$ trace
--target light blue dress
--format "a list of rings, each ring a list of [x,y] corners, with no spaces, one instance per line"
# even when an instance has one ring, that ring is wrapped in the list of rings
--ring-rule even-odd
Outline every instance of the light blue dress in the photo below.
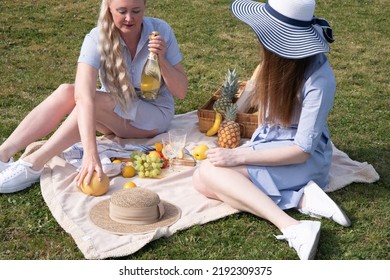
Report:
[[[175,113],[173,96],[164,83],[163,83],[159,93],[159,97],[155,100],[151,101],[137,97],[128,107],[126,111],[122,110],[118,103],[113,111],[123,118],[129,120],[131,125],[135,127],[147,130],[158,129],[158,134],[167,130]],[[172,28],[164,21],[156,18],[144,17],[141,36],[134,59],[132,58],[126,45],[122,39],[121,44],[124,50],[126,62],[133,86],[139,89],[140,87],[142,70],[149,52],[148,48],[149,36],[153,31],[158,31],[165,41],[167,45],[167,49],[165,57],[169,63],[173,66],[181,62],[182,56]],[[98,28],[96,27],[86,35],[82,45],[78,61],[80,63],[85,63],[99,70],[99,75],[102,86],[101,91],[108,91],[107,87],[101,77],[105,74],[101,72],[100,63],[100,54],[98,48],[98,41],[99,35]]]
[[[272,199],[282,209],[286,209],[293,208],[297,206],[303,194],[302,187],[312,180],[316,182],[321,188],[325,188],[328,183],[329,172],[332,159],[332,145],[327,124],[328,115],[333,105],[336,88],[336,81],[332,70],[327,58],[324,54],[319,54],[314,57],[312,62],[305,74],[305,82],[301,92],[302,102],[302,107],[301,111],[296,112],[293,123],[290,127],[286,128],[276,125],[272,126],[266,125],[260,125],[253,134],[249,143],[244,146],[251,146],[254,150],[267,149],[277,147],[297,145],[305,152],[310,153],[310,157],[305,163],[281,166],[262,166],[248,165],[247,168],[250,178],[255,185]]]

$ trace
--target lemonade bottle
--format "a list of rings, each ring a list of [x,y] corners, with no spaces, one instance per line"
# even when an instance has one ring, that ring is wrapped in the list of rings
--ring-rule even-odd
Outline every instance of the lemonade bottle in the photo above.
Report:
[[[141,80],[141,96],[146,99],[155,100],[158,96],[159,91],[161,84],[161,72],[158,57],[156,53],[150,52],[145,63],[142,73]],[[160,34],[156,31],[153,31],[149,37],[150,40]]]

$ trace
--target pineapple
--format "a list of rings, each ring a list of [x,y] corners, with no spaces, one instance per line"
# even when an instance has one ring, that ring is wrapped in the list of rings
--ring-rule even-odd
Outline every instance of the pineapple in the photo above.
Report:
[[[218,134],[217,141],[219,147],[228,148],[234,148],[240,145],[241,136],[240,125],[235,121],[237,113],[237,104],[233,103],[225,110],[225,118],[218,130]]]
[[[221,113],[225,111],[233,102],[233,99],[238,90],[238,81],[237,72],[235,68],[232,72],[229,68],[228,71],[225,77],[225,81],[224,81],[220,98],[216,100],[213,106],[213,109]]]

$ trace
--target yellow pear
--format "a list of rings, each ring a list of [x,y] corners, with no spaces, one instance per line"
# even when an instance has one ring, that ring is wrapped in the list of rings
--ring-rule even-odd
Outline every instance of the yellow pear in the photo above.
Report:
[[[207,145],[202,144],[197,146],[196,146],[193,151],[193,156],[198,160],[203,160],[207,158],[205,152],[209,149]]]

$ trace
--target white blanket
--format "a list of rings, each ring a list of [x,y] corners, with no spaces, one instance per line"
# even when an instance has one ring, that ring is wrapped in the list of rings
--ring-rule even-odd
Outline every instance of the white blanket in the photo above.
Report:
[[[74,239],[77,245],[87,259],[100,259],[130,255],[140,249],[148,243],[163,236],[167,237],[180,230],[186,229],[194,225],[207,223],[237,212],[239,212],[224,203],[208,199],[193,189],[191,176],[196,167],[187,168],[178,173],[159,179],[142,179],[135,176],[134,180],[139,187],[150,189],[157,192],[161,199],[169,201],[181,208],[182,216],[177,222],[168,228],[158,228],[155,232],[139,235],[130,235],[120,236],[108,233],[96,227],[89,221],[88,214],[89,209],[99,201],[109,198],[112,193],[121,188],[124,182],[128,180],[120,176],[111,177],[109,193],[101,197],[88,196],[80,192],[73,181],[77,173],[75,167],[65,160],[63,156],[57,156],[48,163],[41,177],[41,191],[44,199],[53,215],[58,222]],[[353,182],[370,183],[377,181],[380,177],[370,164],[353,161],[344,153],[334,147],[334,158],[331,170],[331,180],[327,191],[335,191]],[[198,131],[198,120],[196,110],[186,114],[176,115],[171,127],[185,127],[188,132],[187,149],[191,152],[196,145],[203,143],[211,147],[216,147],[216,137],[208,137]],[[139,139],[99,138],[99,143],[116,143],[124,147],[129,143],[151,145],[160,140],[162,135],[149,139]],[[42,144],[37,142],[29,146],[25,153],[31,152]]]

